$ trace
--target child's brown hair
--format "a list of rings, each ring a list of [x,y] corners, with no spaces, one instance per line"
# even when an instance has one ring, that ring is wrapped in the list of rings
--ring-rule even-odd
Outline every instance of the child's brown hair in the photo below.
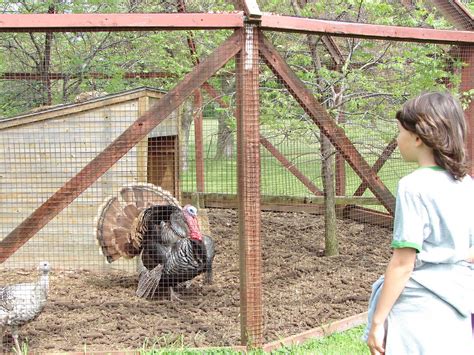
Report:
[[[434,156],[436,164],[445,169],[452,175],[454,179],[458,180],[465,176],[468,172],[468,168],[465,149],[465,142],[467,134],[467,128],[462,107],[459,101],[448,93],[432,92],[422,94],[406,102],[403,106],[401,110],[397,112],[396,118],[405,129],[419,136],[422,141],[429,147],[433,149]]]

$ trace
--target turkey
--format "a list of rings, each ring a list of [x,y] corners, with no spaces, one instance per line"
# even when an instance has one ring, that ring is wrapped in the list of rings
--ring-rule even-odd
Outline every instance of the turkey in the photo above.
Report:
[[[39,263],[38,269],[40,272],[39,280],[35,283],[23,283],[4,286],[0,286],[0,347],[3,343],[3,335],[6,328],[10,326],[17,353],[21,353],[18,337],[18,328],[35,319],[41,312],[46,304],[48,292],[49,281],[48,276],[50,269],[49,263],[45,261]]]
[[[197,210],[194,206],[188,205],[181,207],[177,200],[166,190],[151,184],[145,184],[122,188],[118,195],[107,199],[99,209],[95,233],[102,253],[110,263],[122,257],[127,258],[140,257],[140,270],[138,286],[136,293],[138,297],[151,298],[164,291],[168,291],[172,300],[179,300],[174,290],[177,286],[188,282],[200,274],[205,273],[205,280],[208,284],[212,283],[212,265],[215,252],[214,243],[211,237],[202,235],[199,224]]]

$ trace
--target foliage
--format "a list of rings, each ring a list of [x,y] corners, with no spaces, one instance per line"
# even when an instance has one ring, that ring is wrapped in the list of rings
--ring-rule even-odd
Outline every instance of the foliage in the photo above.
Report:
[[[150,86],[168,90],[187,73],[191,70],[194,63],[189,53],[187,37],[197,38],[197,58],[204,57],[229,36],[230,30],[214,31],[124,32],[54,32],[51,41],[51,57],[46,56],[46,35],[42,33],[15,33],[3,34],[0,38],[0,52],[3,60],[1,68],[3,72],[23,73],[37,73],[46,79],[40,81],[18,80],[13,83],[4,81],[0,83],[3,94],[0,98],[0,115],[6,117],[11,116],[28,110],[37,106],[52,105],[70,102],[80,93],[95,90],[113,93],[141,86]],[[177,12],[176,2],[130,1],[108,1],[82,0],[76,1],[18,2],[3,2],[0,7],[3,12],[12,13],[45,13],[53,9],[55,13],[99,13],[162,12]],[[146,79],[134,78],[126,79],[125,74],[130,72],[141,73],[159,72],[168,74],[168,77]],[[207,11],[209,6],[225,10],[230,8],[224,1],[219,0],[201,4],[203,11]],[[47,82],[48,73],[62,73],[65,80],[54,80]],[[53,99],[47,99],[49,90]]]

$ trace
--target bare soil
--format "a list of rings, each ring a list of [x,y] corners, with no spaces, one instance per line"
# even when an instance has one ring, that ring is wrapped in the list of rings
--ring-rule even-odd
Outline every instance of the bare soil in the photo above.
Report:
[[[52,270],[49,297],[46,307],[37,319],[21,328],[20,339],[28,342],[30,351],[46,352],[127,350],[142,348],[144,344],[160,346],[179,345],[194,347],[240,345],[240,313],[238,227],[237,213],[233,210],[211,209],[208,213],[212,233],[218,249],[214,263],[214,284],[205,285],[201,276],[195,279],[190,288],[178,290],[183,302],[172,302],[165,297],[155,300],[144,300],[136,297],[137,274],[125,272],[99,273],[86,270],[64,271]],[[269,342],[285,337],[366,311],[371,285],[384,270],[390,255],[390,230],[345,220],[337,221],[340,256],[324,257],[324,221],[322,217],[303,213],[286,213],[262,212],[264,341]],[[36,270],[0,270],[1,284],[36,280]],[[12,345],[12,337],[4,336],[4,349]]]

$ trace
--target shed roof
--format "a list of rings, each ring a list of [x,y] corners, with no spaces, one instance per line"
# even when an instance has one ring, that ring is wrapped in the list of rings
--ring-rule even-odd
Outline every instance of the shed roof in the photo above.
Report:
[[[163,91],[155,88],[147,87],[141,87],[113,94],[106,95],[98,97],[85,101],[57,105],[46,108],[43,110],[35,112],[30,112],[16,116],[4,119],[0,121],[0,130],[22,125],[28,124],[60,117],[90,110],[116,104],[138,99],[142,97],[149,97],[160,98],[166,93]]]

